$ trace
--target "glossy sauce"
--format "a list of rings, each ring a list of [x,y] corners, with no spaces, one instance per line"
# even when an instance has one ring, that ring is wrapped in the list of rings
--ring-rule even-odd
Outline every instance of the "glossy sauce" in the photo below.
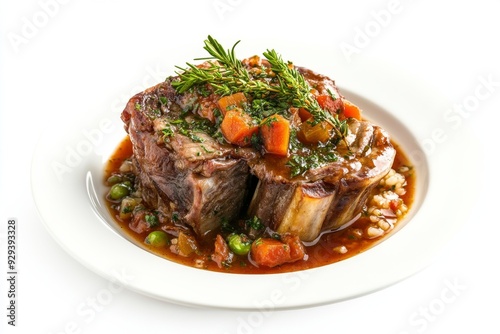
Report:
[[[370,222],[368,217],[362,216],[349,227],[339,231],[323,234],[318,242],[311,246],[306,246],[306,251],[309,259],[284,264],[273,268],[257,267],[251,264],[247,257],[236,257],[230,267],[219,268],[215,262],[210,259],[213,248],[213,240],[205,246],[201,246],[196,255],[185,257],[172,253],[168,247],[159,249],[146,244],[144,241],[149,232],[139,234],[132,231],[128,225],[128,221],[121,220],[118,216],[118,212],[109,201],[105,201],[109,211],[114,218],[118,228],[125,232],[132,240],[145,249],[168,260],[190,266],[218,272],[250,274],[259,274],[288,272],[323,266],[337,262],[356,255],[375,245],[392,233],[390,232],[379,238],[366,239],[355,232],[365,229]],[[118,172],[122,162],[132,156],[132,146],[128,136],[118,146],[106,165],[104,182],[114,172]],[[413,172],[410,176],[406,176],[406,193],[400,197],[409,208],[411,208],[415,183],[415,176]],[[410,166],[411,165],[399,146],[393,143],[397,151],[393,167],[396,171],[401,166]],[[345,246],[349,250],[344,254],[334,250],[340,246]],[[398,221],[395,225],[397,230]]]

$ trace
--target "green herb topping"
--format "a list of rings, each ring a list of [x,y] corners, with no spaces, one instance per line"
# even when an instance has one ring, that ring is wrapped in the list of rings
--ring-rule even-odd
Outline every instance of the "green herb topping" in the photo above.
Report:
[[[311,92],[311,88],[305,79],[294,67],[292,63],[283,61],[282,57],[274,50],[267,50],[263,54],[271,66],[271,71],[264,76],[252,76],[235,54],[235,48],[240,41],[236,42],[230,50],[226,50],[219,42],[208,35],[204,48],[211,56],[194,60],[216,60],[201,68],[187,62],[187,68],[177,67],[181,71],[177,73],[180,79],[171,83],[180,94],[196,86],[208,84],[214,88],[214,92],[222,96],[230,95],[237,92],[242,92],[257,100],[261,108],[267,104],[263,101],[268,101],[266,109],[274,109],[277,104],[286,104],[293,107],[306,109],[312,114],[315,123],[326,121],[333,126],[335,134],[347,144],[345,139],[348,129],[345,121],[340,121],[337,116],[321,108]]]

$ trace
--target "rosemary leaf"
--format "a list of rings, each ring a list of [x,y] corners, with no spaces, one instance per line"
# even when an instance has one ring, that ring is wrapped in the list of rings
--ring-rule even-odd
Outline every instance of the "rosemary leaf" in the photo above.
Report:
[[[210,36],[204,42],[204,48],[211,57],[198,58],[194,60],[211,60],[213,63],[199,67],[186,62],[187,68],[175,67],[181,71],[176,72],[179,78],[171,83],[178,93],[183,93],[195,86],[208,84],[214,88],[214,92],[222,96],[230,95],[237,92],[242,92],[254,98],[276,101],[276,105],[285,103],[296,108],[305,108],[313,115],[315,123],[326,121],[332,125],[337,136],[341,138],[348,148],[346,138],[348,129],[345,121],[340,121],[336,115],[322,109],[315,98],[310,92],[311,88],[305,79],[292,63],[283,61],[282,57],[274,50],[268,50],[262,54],[270,62],[273,77],[265,78],[253,78],[243,64],[235,55],[235,49],[240,41],[236,42],[231,49],[226,50],[217,40]]]

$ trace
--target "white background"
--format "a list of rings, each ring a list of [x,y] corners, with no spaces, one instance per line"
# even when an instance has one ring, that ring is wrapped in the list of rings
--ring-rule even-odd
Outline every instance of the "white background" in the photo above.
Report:
[[[498,272],[498,239],[500,232],[496,201],[499,184],[496,172],[497,139],[500,99],[499,2],[491,0],[461,1],[316,1],[207,0],[197,1],[40,0],[6,1],[0,2],[0,143],[1,147],[0,228],[0,328],[8,333],[132,333],[156,331],[168,333],[298,333],[313,332],[408,334],[419,333],[491,333],[499,331],[500,276]],[[105,304],[92,304],[109,286],[109,282],[87,269],[63,251],[44,228],[37,214],[30,187],[30,164],[37,140],[47,125],[56,122],[62,127],[71,119],[87,114],[94,118],[100,111],[119,110],[133,93],[157,82],[173,72],[175,66],[203,55],[202,42],[209,33],[228,46],[241,39],[241,49],[255,54],[274,47],[297,64],[315,69],[314,64],[303,64],[302,59],[314,59],[314,52],[320,52],[337,60],[326,70],[335,73],[335,67],[355,66],[362,57],[383,61],[446,97],[450,102],[449,107],[461,106],[464,111],[459,128],[444,131],[451,138],[466,130],[471,131],[478,144],[463,150],[463,159],[478,159],[480,170],[462,170],[459,165],[449,165],[450,173],[455,173],[457,185],[453,188],[468,199],[468,208],[455,207],[445,198],[434,204],[438,210],[463,210],[466,223],[452,236],[428,267],[411,277],[386,289],[352,300],[307,309],[271,312],[264,315],[250,312],[187,308],[152,299],[128,290],[115,291]],[[7,326],[6,243],[7,218],[18,219],[18,303],[16,327]],[[459,186],[463,178],[474,178],[478,185],[473,191]],[[429,131],[440,125],[447,110],[428,121]],[[89,313],[78,312],[82,305]]]

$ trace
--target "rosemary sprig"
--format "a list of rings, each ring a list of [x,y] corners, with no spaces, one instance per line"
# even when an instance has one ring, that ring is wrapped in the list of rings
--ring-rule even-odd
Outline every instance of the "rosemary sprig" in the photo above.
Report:
[[[331,113],[322,109],[319,105],[317,101],[310,92],[311,89],[303,76],[294,68],[290,62],[285,63],[281,57],[275,50],[268,50],[263,54],[271,65],[272,71],[277,74],[280,88],[280,93],[284,96],[289,96],[288,99],[294,107],[307,109],[313,116],[315,124],[325,121],[332,125],[336,133],[345,143],[349,148],[346,138],[348,130],[347,123],[339,120],[337,116],[334,117]]]
[[[172,82],[173,87],[180,93],[185,92],[194,86],[208,83],[215,88],[215,93],[222,95],[230,95],[237,92],[242,92],[257,96],[265,96],[272,92],[278,92],[276,88],[263,81],[257,80],[253,80],[241,61],[235,57],[235,47],[240,41],[236,42],[232,49],[225,51],[221,44],[209,35],[204,48],[212,57],[198,58],[194,60],[215,60],[219,63],[212,63],[204,68],[200,68],[192,64],[187,63],[188,68],[176,67],[182,71],[176,73],[181,80]]]
[[[304,77],[296,70],[290,62],[284,62],[281,56],[277,54],[275,50],[268,50],[262,54],[271,63],[271,70],[275,75],[274,80],[260,80],[254,79],[235,55],[235,48],[240,41],[236,42],[231,49],[225,50],[219,42],[209,35],[203,48],[209,53],[210,57],[198,58],[194,60],[216,60],[205,67],[200,67],[187,63],[188,68],[176,67],[182,72],[176,72],[180,79],[172,82],[173,87],[180,93],[185,92],[194,86],[204,84],[209,84],[215,89],[215,93],[222,95],[228,95],[238,92],[243,92],[255,97],[276,99],[281,102],[285,102],[294,107],[307,109],[313,116],[315,123],[326,121],[332,125],[335,132],[348,146],[346,139],[348,128],[346,122],[340,120],[329,112],[322,109],[310,91],[311,89]]]
[[[234,72],[238,77],[242,77],[248,81],[250,80],[250,76],[239,59],[236,58],[235,53],[235,48],[241,42],[237,41],[230,50],[225,51],[221,44],[219,42],[209,35],[206,41],[204,41],[205,45],[204,48],[212,57],[198,58],[194,60],[207,60],[214,59],[220,62],[222,66],[230,71]]]

